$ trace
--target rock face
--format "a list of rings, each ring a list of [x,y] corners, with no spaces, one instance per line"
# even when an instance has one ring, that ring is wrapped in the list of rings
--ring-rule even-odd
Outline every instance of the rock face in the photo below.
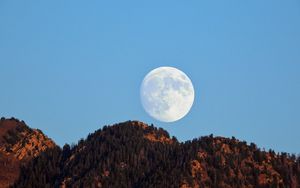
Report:
[[[25,123],[14,118],[9,119],[1,118],[0,123],[0,187],[7,187],[13,183],[18,178],[19,174],[20,166],[25,165],[32,159],[38,156],[42,152],[49,148],[56,146],[54,142],[50,139],[45,136],[40,130],[34,129],[29,128]]]

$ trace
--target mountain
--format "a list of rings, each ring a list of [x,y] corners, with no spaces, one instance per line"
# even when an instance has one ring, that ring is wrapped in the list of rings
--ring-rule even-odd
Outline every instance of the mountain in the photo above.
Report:
[[[15,182],[19,175],[20,167],[27,164],[32,159],[37,156],[42,152],[49,148],[54,148],[55,144],[52,140],[46,137],[40,130],[36,129],[32,129],[27,126],[24,121],[20,121],[14,118],[9,119],[1,118],[0,121],[0,183],[0,187],[7,187]]]
[[[280,188],[288,187],[293,188],[300,187],[300,158],[286,153],[276,153],[272,150],[268,151],[260,150],[253,142],[249,145],[245,142],[233,138],[213,137],[213,135],[201,137],[183,143],[172,137],[165,130],[137,121],[129,121],[109,126],[105,126],[91,134],[85,139],[81,139],[75,146],[66,145],[61,148],[55,145],[46,148],[22,166],[19,178],[12,187],[31,187],[59,187],[63,188],[72,187],[115,187],[119,188],[126,187],[138,188],[151,187],[155,188],[166,187],[170,188],[174,187],[185,188],[210,187],[276,187]]]

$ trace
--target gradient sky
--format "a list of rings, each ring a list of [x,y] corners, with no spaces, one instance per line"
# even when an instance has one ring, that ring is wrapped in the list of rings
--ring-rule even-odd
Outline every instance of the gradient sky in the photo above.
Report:
[[[29,126],[41,129],[59,144],[76,142],[102,126],[128,120],[138,120],[154,124],[165,129],[182,141],[205,135],[211,134],[237,138],[248,142],[254,142],[260,147],[300,154],[300,0],[261,0],[241,1],[237,0],[215,1],[83,1],[63,1],[59,0],[43,1],[18,1],[2,0],[0,6],[0,116],[15,117],[24,120]],[[145,113],[140,102],[139,91],[143,77],[151,70],[160,66],[171,66],[179,68],[187,74],[193,82],[196,96],[194,106],[186,117],[175,123],[164,123],[154,120]]]

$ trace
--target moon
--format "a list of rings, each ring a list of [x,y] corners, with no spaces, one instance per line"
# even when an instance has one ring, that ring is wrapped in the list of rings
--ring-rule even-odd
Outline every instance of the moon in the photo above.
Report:
[[[140,94],[142,105],[146,112],[152,117],[157,120],[164,122],[173,122],[178,120],[182,118],[187,115],[191,108],[193,104],[194,100],[194,88],[192,83],[189,77],[183,72],[176,68],[172,67],[159,67],[149,72],[145,77],[142,82],[140,90]]]

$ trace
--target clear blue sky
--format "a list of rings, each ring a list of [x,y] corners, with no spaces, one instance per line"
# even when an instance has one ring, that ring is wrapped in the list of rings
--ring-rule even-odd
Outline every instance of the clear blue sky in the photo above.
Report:
[[[46,1],[18,1],[2,0],[0,6],[0,116],[15,117],[24,120],[32,127],[39,128],[61,145],[74,142],[106,124],[110,124],[128,120],[139,120],[162,127],[182,141],[204,135],[212,134],[228,137],[234,136],[239,139],[257,143],[258,147],[296,153],[300,152],[300,0],[295,0],[207,1],[69,1],[56,0]],[[160,66],[171,66],[179,68],[189,76],[193,82],[196,95],[194,106],[186,117],[176,123],[165,123],[157,122],[146,114],[140,102],[139,89],[143,78],[150,70]]]

